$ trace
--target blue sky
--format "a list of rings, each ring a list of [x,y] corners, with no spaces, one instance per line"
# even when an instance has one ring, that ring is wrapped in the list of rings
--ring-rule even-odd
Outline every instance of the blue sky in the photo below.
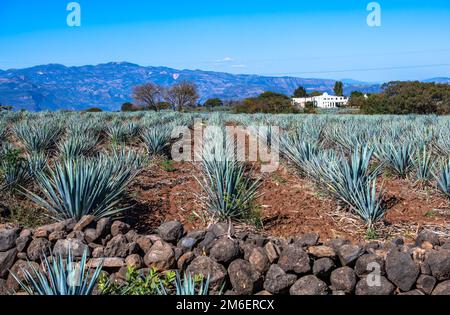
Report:
[[[257,0],[217,0],[211,1],[190,0],[130,0],[126,1],[82,0],[77,1],[81,7],[81,27],[69,27],[66,22],[68,0],[31,1],[27,0],[0,0],[0,69],[19,68],[48,63],[59,63],[67,65],[97,64],[112,61],[128,61],[143,65],[164,66],[182,69],[197,69],[238,73],[252,73],[265,75],[331,78],[336,79],[349,78],[367,81],[377,81],[422,79],[439,76],[450,76],[450,2],[446,0],[417,1],[413,0],[391,0],[377,1],[381,6],[381,27],[369,27],[366,22],[368,0]]]

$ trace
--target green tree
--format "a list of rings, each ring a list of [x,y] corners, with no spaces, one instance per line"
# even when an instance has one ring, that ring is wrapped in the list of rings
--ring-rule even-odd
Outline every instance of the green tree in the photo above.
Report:
[[[450,85],[446,84],[427,83],[417,82],[407,82],[395,81],[387,83],[382,86],[382,93],[371,95],[365,100],[361,107],[362,112],[368,114],[450,114]]]
[[[366,101],[366,98],[363,96],[351,96],[349,100],[348,107],[357,108],[361,108],[365,105]]]
[[[340,81],[336,81],[334,87],[334,89],[333,89],[336,96],[343,96],[343,83]]]
[[[159,109],[157,105],[162,99],[164,93],[164,89],[160,86],[153,83],[147,83],[139,86],[136,86],[133,90],[133,97],[137,103],[142,104],[146,109],[158,111]]]
[[[310,101],[305,103],[304,113],[311,114],[315,114],[317,113],[316,108],[316,106],[314,102],[313,102]]]
[[[185,81],[174,85],[167,91],[166,96],[166,101],[173,105],[178,111],[182,111],[185,107],[193,107],[197,104],[199,97],[196,84],[189,82]]]
[[[363,97],[364,95],[364,93],[357,91],[352,91],[350,97]]]
[[[234,106],[235,112],[240,113],[297,113],[298,111],[293,104],[291,99],[287,96],[283,94],[272,92],[265,92],[256,97],[246,99]]]
[[[308,95],[308,94],[304,87],[303,86],[299,86],[294,92],[293,97],[297,98],[301,98],[309,96]]]
[[[133,104],[130,102],[125,102],[127,103],[123,103],[121,107],[121,111],[124,112],[132,111],[136,110],[133,108],[135,108],[134,104]]]
[[[92,108],[87,109],[83,112],[97,113],[95,112],[103,112],[103,110],[99,108],[94,107]]]
[[[323,95],[321,94],[324,94],[318,91],[314,91],[311,93],[310,94],[311,97]]]
[[[208,99],[204,104],[205,107],[209,108],[216,107],[220,107],[224,105],[222,100],[218,98],[210,98],[212,99]]]
[[[1,102],[0,105],[0,111],[11,111],[13,110],[13,106],[3,105]]]
[[[158,101],[157,106],[160,110],[169,109],[172,107],[171,103],[163,101],[160,102],[159,103]]]

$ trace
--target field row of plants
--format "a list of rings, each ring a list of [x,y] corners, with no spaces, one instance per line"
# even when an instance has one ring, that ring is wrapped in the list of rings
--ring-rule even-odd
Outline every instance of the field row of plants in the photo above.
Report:
[[[30,201],[48,220],[59,222],[69,219],[79,220],[86,215],[93,215],[97,219],[123,216],[128,207],[122,200],[130,192],[131,183],[156,159],[162,156],[170,161],[170,147],[177,139],[173,138],[172,129],[177,126],[192,128],[200,119],[204,126],[219,126],[238,125],[246,127],[269,147],[279,146],[282,164],[301,178],[312,182],[316,190],[359,218],[369,231],[375,230],[388,211],[384,185],[384,181],[394,177],[410,181],[420,189],[436,190],[450,199],[450,118],[433,116],[262,115],[237,115],[221,113],[179,113],[166,112],[113,113],[51,113],[7,112],[0,115],[0,193],[5,200],[10,195],[20,196]],[[44,269],[24,271],[24,279],[17,279],[23,290],[31,294],[91,294],[95,286],[104,294],[208,294],[209,279],[171,273],[167,273],[163,276],[155,270],[144,279],[131,269],[126,274],[128,286],[118,286],[102,278],[101,265],[96,269],[84,268],[88,257],[82,256],[80,263],[84,272],[76,273],[78,279],[69,279],[78,267],[69,251],[68,257],[43,258]],[[258,172],[258,163],[250,163],[234,159],[234,146],[224,146],[221,137],[205,138],[206,147],[211,149],[203,152],[203,161],[195,163],[201,175],[197,179],[203,191],[199,197],[211,221],[251,221],[263,178]],[[269,126],[264,132],[255,132],[257,126]],[[274,125],[280,128],[279,138],[274,132]],[[71,285],[72,280],[83,285]]]
[[[293,166],[299,176],[311,180],[319,190],[360,217],[370,229],[384,217],[387,208],[384,200],[383,177],[391,176],[409,179],[421,187],[433,188],[450,198],[450,121],[449,117],[425,116],[268,115],[237,115],[221,113],[182,113],[168,112],[112,113],[75,113],[69,112],[51,113],[7,112],[0,115],[0,150],[1,190],[25,195],[40,208],[46,210],[42,213],[54,220],[78,219],[87,214],[92,214],[99,218],[116,215],[124,210],[120,201],[132,180],[156,156],[165,156],[170,159],[171,132],[174,126],[193,127],[195,121],[201,119],[204,125],[224,126],[231,124],[252,128],[256,126],[277,126],[281,130],[279,138],[271,138],[271,127],[261,136],[270,147],[277,140],[284,163]],[[204,191],[202,199],[206,208],[215,219],[246,219],[254,204],[260,182],[259,176],[250,163],[224,158],[226,147],[219,151],[223,138],[206,139],[216,150],[203,153],[210,156],[198,165],[203,176],[198,179]]]

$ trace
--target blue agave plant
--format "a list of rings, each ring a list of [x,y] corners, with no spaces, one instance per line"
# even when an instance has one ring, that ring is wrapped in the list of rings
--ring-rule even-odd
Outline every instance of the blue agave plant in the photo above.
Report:
[[[152,127],[148,129],[143,132],[141,137],[146,146],[148,154],[152,156],[156,155],[160,155],[164,154],[167,148],[170,144],[171,138],[171,134],[172,130],[165,126],[160,127]]]
[[[99,218],[113,215],[126,209],[117,206],[128,184],[137,173],[135,155],[125,155],[117,154],[112,157],[103,157],[96,159],[89,159],[81,158],[74,160],[70,159],[57,163],[54,170],[49,170],[48,174],[41,172],[37,173],[36,178],[42,193],[43,197],[29,191],[24,192],[28,197],[38,205],[48,211],[53,219],[58,220],[73,218],[78,220],[84,215],[93,215]],[[132,162],[128,158],[133,158]]]
[[[450,158],[442,167],[438,173],[439,174],[435,174],[436,182],[437,180],[437,185],[438,189],[448,197],[450,198]]]
[[[377,156],[381,161],[386,163],[396,174],[403,178],[404,178],[409,174],[412,169],[414,165],[414,159],[415,151],[414,147],[410,144],[405,144],[395,145],[391,143],[386,144],[388,145],[380,146],[378,151]]]
[[[101,263],[94,269],[90,269],[86,267],[87,257],[87,252],[84,252],[80,262],[74,261],[72,251],[69,247],[67,258],[64,258],[60,255],[56,256],[52,256],[50,260],[44,255],[42,258],[43,266],[43,270],[38,269],[29,263],[29,268],[22,268],[21,272],[23,273],[24,281],[20,279],[15,274],[11,273],[14,278],[23,290],[30,295],[91,295],[98,280],[102,267]]]
[[[209,295],[210,277],[205,278],[185,273],[182,279],[179,273],[177,272],[175,282],[175,290],[173,294],[181,296],[198,295]],[[169,295],[170,293],[168,289],[164,285],[160,285],[159,289],[157,291],[158,295]]]

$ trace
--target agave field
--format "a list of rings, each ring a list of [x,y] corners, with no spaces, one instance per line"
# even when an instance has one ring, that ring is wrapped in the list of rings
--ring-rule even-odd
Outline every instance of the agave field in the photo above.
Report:
[[[416,225],[417,216],[423,215],[419,223],[441,224],[445,230],[450,194],[450,121],[449,117],[425,116],[282,115],[247,115],[162,112],[125,113],[36,113],[3,113],[0,117],[2,218],[3,223],[30,223],[79,218],[89,213],[97,218],[132,215],[151,220],[152,211],[164,216],[160,210],[141,206],[154,201],[146,200],[145,183],[149,180],[157,197],[157,186],[163,190],[172,177],[178,182],[170,187],[188,196],[188,200],[177,200],[179,209],[172,205],[167,214],[195,225],[221,220],[235,220],[264,230],[266,219],[271,227],[277,224],[270,215],[271,207],[267,194],[271,194],[270,184],[275,184],[281,189],[297,182],[298,189],[286,196],[285,203],[308,194],[320,204],[326,203],[332,217],[351,222],[363,232],[356,237],[385,236],[383,229],[389,225],[389,212],[403,199],[395,194],[403,187],[409,196],[422,196],[421,207],[430,205],[419,214],[415,209],[402,209],[405,219],[400,221]],[[212,157],[199,162],[171,162],[170,146],[175,140],[171,130],[176,127],[193,128],[194,122],[199,120],[206,126],[211,125],[223,127],[231,124],[246,127],[248,131],[257,126],[270,126],[262,137],[270,136],[272,125],[280,128],[279,135],[271,141],[277,141],[281,158],[279,169],[273,173],[258,173],[258,163],[219,158],[227,155],[222,152],[214,152]],[[296,211],[303,208],[306,204],[291,204],[287,211]],[[207,141],[221,143],[222,139],[212,138]],[[151,227],[152,222],[137,222],[142,225]],[[411,203],[412,208],[419,205]]]
[[[325,240],[341,236],[354,240],[374,239],[388,240],[398,236],[413,240],[419,229],[425,227],[441,235],[449,234],[450,174],[450,118],[445,116],[282,115],[239,115],[223,113],[181,113],[168,111],[132,113],[24,112],[0,113],[0,227],[15,227],[33,228],[46,224],[74,219],[78,222],[89,215],[99,221],[118,218],[140,232],[149,233],[165,221],[178,220],[189,230],[199,229],[218,222],[232,222],[240,229],[287,238],[301,233],[316,232]],[[73,269],[71,248],[67,255],[43,260],[44,272],[37,268],[22,272],[23,277],[17,280],[24,292],[44,294],[90,294],[97,282],[107,292],[116,294],[139,293],[170,294],[174,290],[180,294],[192,291],[202,294],[208,294],[209,278],[195,279],[189,275],[169,274],[155,282],[145,290],[147,282],[141,282],[137,288],[114,287],[101,280],[100,266],[78,275],[83,286],[67,286],[67,279]],[[172,130],[191,130],[200,123],[200,127],[216,126],[221,130],[229,126],[244,126],[248,136],[257,137],[269,149],[279,148],[279,166],[272,172],[261,172],[261,161],[252,162],[234,158],[235,148],[219,136],[206,138],[204,142],[215,150],[202,151],[203,159],[174,161],[171,148],[183,135]],[[127,278],[141,279],[130,269]],[[164,282],[176,284],[171,292]],[[87,257],[82,255],[80,264],[87,265]],[[265,126],[264,132],[255,131],[258,126]],[[194,141],[189,140],[185,145],[192,146]],[[201,290],[195,289],[200,282]]]

